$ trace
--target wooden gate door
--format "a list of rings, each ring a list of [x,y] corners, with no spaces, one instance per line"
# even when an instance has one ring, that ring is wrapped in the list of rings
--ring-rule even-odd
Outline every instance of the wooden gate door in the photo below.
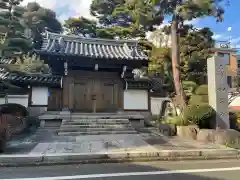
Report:
[[[91,112],[92,110],[92,101],[90,97],[91,95],[91,86],[90,82],[92,81],[86,81],[79,81],[74,83],[74,111],[83,112]]]
[[[73,110],[79,112],[113,112],[117,111],[118,108],[121,108],[122,104],[122,90],[121,81],[117,78],[119,78],[117,75],[109,73],[93,72],[85,72],[81,74],[80,71],[77,77],[75,77],[74,83]]]
[[[114,83],[113,80],[109,79],[106,79],[99,82],[99,89],[97,99],[97,111],[100,112],[116,112],[119,107],[119,93],[118,84]]]

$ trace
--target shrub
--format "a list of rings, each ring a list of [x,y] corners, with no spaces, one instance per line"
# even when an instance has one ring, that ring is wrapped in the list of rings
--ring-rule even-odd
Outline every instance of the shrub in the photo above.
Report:
[[[196,87],[195,94],[192,95],[189,101],[189,104],[195,104],[204,103],[208,103],[208,86],[206,85],[200,85],[197,89]]]
[[[240,111],[234,111],[236,112],[231,112],[234,113],[236,115],[237,119],[236,118],[237,123],[240,123]]]
[[[14,116],[19,116],[24,117],[28,116],[28,113],[29,115],[27,108],[22,105],[13,103],[10,103],[6,104],[0,105],[0,110],[2,114],[10,114]]]
[[[195,93],[197,95],[208,95],[208,85],[200,85],[200,86],[196,88]]]
[[[183,113],[184,117],[185,120],[193,124],[195,124],[199,126],[201,128],[211,128],[211,121],[213,121],[215,117],[215,110],[210,106],[206,103],[202,103],[198,104],[194,104],[189,106],[185,109]]]
[[[177,117],[170,117],[163,122],[166,124],[167,124],[179,126],[185,126],[189,125],[189,122],[179,116],[175,116]]]
[[[240,117],[239,115],[240,115],[239,113],[235,112],[229,112],[229,118],[230,128],[233,129],[237,129],[237,126],[238,122],[237,122]]]
[[[230,124],[230,128],[240,130],[240,111],[235,111],[233,112],[229,112],[229,118]]]
[[[26,127],[23,132],[23,133],[27,133],[33,131],[40,126],[40,120],[36,117],[32,117],[30,116],[25,118],[26,123]]]
[[[6,148],[7,140],[2,137],[1,136],[3,135],[0,134],[0,153],[4,153],[4,152]]]
[[[191,81],[183,81],[182,83],[184,92],[185,92],[187,96],[193,95],[192,94],[195,90],[197,86],[197,84],[195,82]]]
[[[159,121],[159,115],[152,115],[152,120],[155,121]]]
[[[208,103],[208,95],[195,95],[195,94],[191,96],[189,102],[189,104],[195,104],[204,103]]]

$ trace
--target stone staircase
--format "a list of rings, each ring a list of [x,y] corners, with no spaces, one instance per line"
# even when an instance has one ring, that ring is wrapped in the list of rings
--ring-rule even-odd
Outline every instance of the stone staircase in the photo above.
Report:
[[[37,129],[36,134],[39,135],[37,134],[42,134],[48,132],[54,133],[58,133],[59,130],[61,126],[61,120],[56,120],[52,121],[44,121],[44,124],[40,125],[41,126]]]
[[[105,116],[107,117],[101,116],[75,116],[77,117],[66,118],[68,119],[63,119],[62,122],[60,129],[58,133],[59,136],[68,136],[89,135],[110,134],[135,134],[138,132],[132,127],[131,123],[128,118],[121,118],[118,116]]]

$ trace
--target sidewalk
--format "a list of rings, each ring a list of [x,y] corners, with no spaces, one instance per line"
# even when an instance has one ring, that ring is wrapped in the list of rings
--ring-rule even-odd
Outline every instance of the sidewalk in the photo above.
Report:
[[[10,142],[7,150],[5,154],[0,155],[0,166],[16,166],[29,165],[52,164],[81,163],[93,163],[116,162],[139,161],[162,160],[186,160],[207,159],[238,158],[240,154],[238,150],[224,147],[219,145],[209,144],[202,144],[195,141],[185,141],[178,138],[177,137],[171,138],[166,137],[160,134],[152,133],[129,134],[113,135],[95,135],[87,136],[65,137],[56,136],[50,132],[43,132],[40,134],[34,134],[20,141]]]

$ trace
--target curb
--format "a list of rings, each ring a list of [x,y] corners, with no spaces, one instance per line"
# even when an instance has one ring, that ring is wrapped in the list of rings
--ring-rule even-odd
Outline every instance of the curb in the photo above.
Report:
[[[165,161],[188,160],[195,160],[230,159],[236,159],[240,158],[240,151],[235,149],[204,149],[200,150],[163,150],[156,152],[128,152],[130,153],[123,152],[101,153],[68,153],[58,154],[31,154],[9,155],[0,155],[0,167],[17,166],[56,165],[71,164],[86,164],[109,163],[124,162],[147,161]]]

